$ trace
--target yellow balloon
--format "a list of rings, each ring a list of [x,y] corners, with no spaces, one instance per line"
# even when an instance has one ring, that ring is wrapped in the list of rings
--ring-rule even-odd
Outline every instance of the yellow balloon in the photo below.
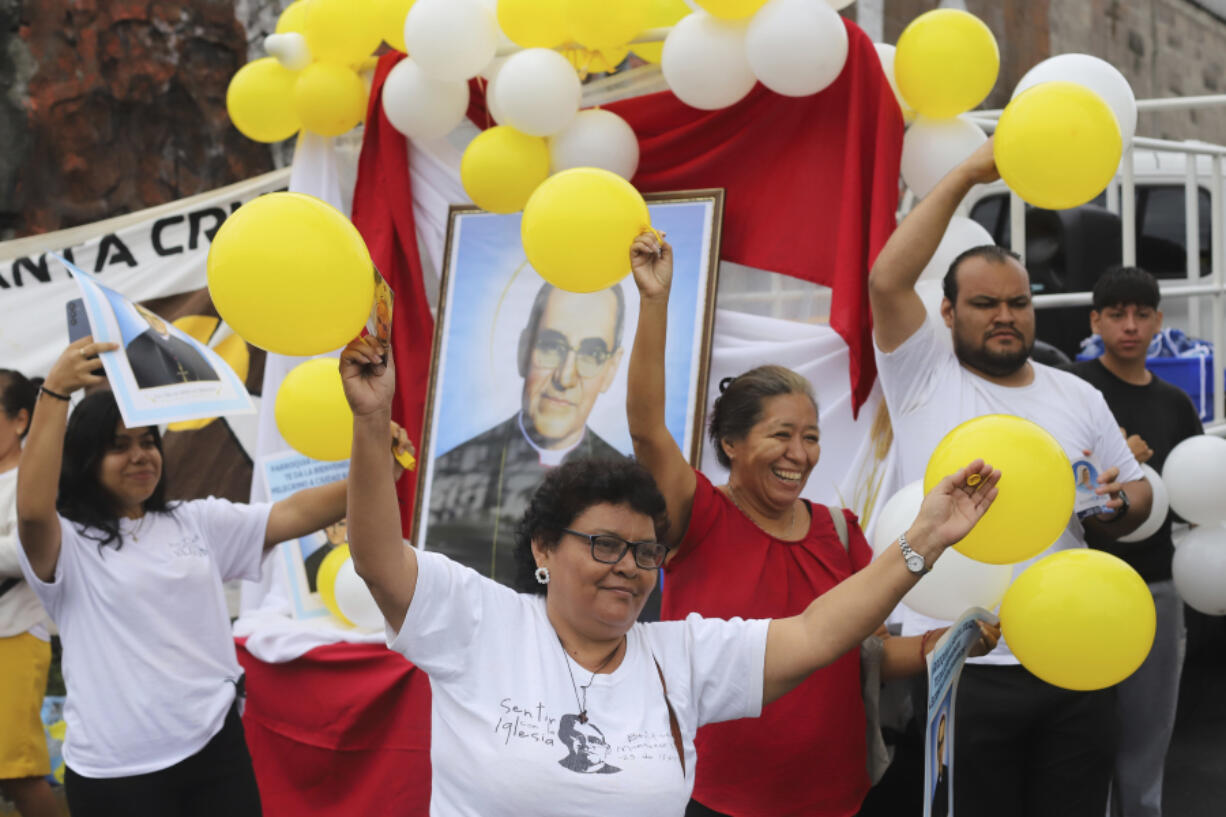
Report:
[[[1088,202],[1104,190],[1114,177],[1122,154],[1122,139],[1117,119],[1108,104],[1094,91],[1073,82],[1053,81],[1034,86],[1016,97],[1002,113],[995,133],[994,153],[998,170],[1009,187],[1030,204],[1052,210],[1071,208]]]
[[[765,4],[766,0],[696,0],[697,4],[711,15],[725,20],[743,20],[752,16]]]
[[[605,0],[566,0],[566,19],[571,35],[575,41],[590,49],[597,50],[625,45],[643,30],[647,22],[649,0],[619,0],[612,2]]]
[[[506,36],[518,45],[525,48],[539,47],[554,48],[568,41],[571,37],[567,22],[566,11],[567,0],[499,0],[496,11],[499,24]]]
[[[279,34],[290,33],[303,33],[305,26],[306,9],[311,0],[294,0],[281,14],[276,24],[275,33]]]
[[[627,46],[617,48],[609,48],[597,50],[591,50],[584,48],[572,48],[562,49],[561,53],[582,76],[598,73],[612,73],[624,61],[630,50]]]
[[[255,141],[269,143],[282,141],[297,133],[301,125],[292,101],[292,93],[298,75],[286,69],[273,57],[265,57],[246,64],[232,78],[227,89],[226,104],[231,121],[244,136]]]
[[[968,557],[991,564],[1009,564],[1024,561],[1042,552],[1057,540],[1069,522],[1074,507],[1075,489],[1071,464],[1063,449],[1051,434],[1033,422],[1015,416],[995,414],[981,416],[960,424],[947,434],[931,454],[924,477],[924,489],[926,494],[943,478],[966,466],[976,459],[982,459],[1002,472],[997,495],[992,505],[972,531],[955,548]]]
[[[674,25],[690,13],[690,9],[683,0],[651,0],[646,22],[644,28],[648,29],[669,27]],[[647,61],[659,64],[662,58],[663,42],[634,44],[633,50],[638,56]]]
[[[310,4],[306,11],[303,32],[314,60],[334,63],[347,66],[360,61],[371,54],[382,41],[382,18],[373,0],[310,0]]]
[[[315,62],[300,72],[293,89],[293,106],[302,124],[307,130],[325,136],[339,136],[359,125],[365,115],[367,102],[367,91],[361,76],[349,67],[328,62]]]
[[[353,415],[345,398],[337,360],[329,357],[312,359],[296,366],[283,380],[276,395],[274,414],[278,430],[287,443],[295,450],[312,459],[324,461],[339,461],[349,458],[353,432]]]
[[[383,40],[396,50],[407,54],[407,47],[404,40],[404,28],[407,15],[416,0],[374,0],[379,16],[379,30]]]
[[[321,562],[317,572],[316,583],[317,590],[325,606],[333,616],[349,626],[355,626],[341,612],[335,597],[335,582],[340,569],[351,556],[348,543],[336,547],[329,552]]]
[[[650,217],[644,198],[627,180],[606,170],[586,167],[566,170],[553,175],[537,188],[525,207],[521,227],[521,237],[528,261],[541,276],[558,288],[574,292],[592,292],[607,288],[622,279],[630,271],[629,250],[635,238],[650,227]]]
[[[972,109],[985,99],[995,84],[999,70],[1000,58],[996,38],[980,19],[965,11],[954,9],[937,9],[920,15],[907,26],[898,40],[895,53],[895,79],[900,92],[910,107],[920,115],[936,118],[953,117]]]
[[[1097,690],[1117,684],[1132,674],[1146,658],[1154,641],[1156,618],[1153,597],[1141,576],[1127,563],[1108,553],[1087,548],[1057,552],[1028,567],[1010,586],[1000,608],[1002,632],[1011,650],[1028,670],[1048,683],[1071,690]]]
[[[465,190],[476,205],[490,212],[506,214],[521,210],[533,192],[549,175],[549,153],[546,141],[542,138],[528,135],[508,126],[497,126],[488,129],[473,139],[463,154],[461,165],[461,179]]]
[[[373,266],[362,237],[344,215],[321,200],[299,193],[270,193],[245,204],[225,221],[215,236],[208,255],[207,272],[210,295],[221,318],[250,343],[271,352],[295,356],[312,356],[340,348],[358,335],[366,321],[374,300]]]

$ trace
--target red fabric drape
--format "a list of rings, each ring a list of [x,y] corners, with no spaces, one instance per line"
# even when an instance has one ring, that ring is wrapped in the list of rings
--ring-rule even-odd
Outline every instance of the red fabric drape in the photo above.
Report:
[[[435,327],[425,292],[414,220],[406,138],[389,123],[381,104],[381,89],[389,71],[404,55],[395,51],[380,58],[373,81],[353,200],[352,221],[366,241],[372,259],[395,293],[392,345],[397,369],[398,388],[393,407],[393,419],[402,424],[412,441],[420,442]],[[418,472],[407,472],[398,484],[404,536],[409,537]]]
[[[395,815],[426,817],[430,809],[430,693],[427,675],[381,645],[339,644],[320,647],[291,662],[275,664],[261,662],[246,651],[240,638],[237,653],[247,677],[248,698],[243,722],[260,790],[264,814],[268,817],[301,817],[305,815]]]

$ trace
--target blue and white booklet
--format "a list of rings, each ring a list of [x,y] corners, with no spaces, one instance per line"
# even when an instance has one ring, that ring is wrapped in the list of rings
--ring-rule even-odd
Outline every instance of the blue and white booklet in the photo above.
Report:
[[[957,686],[965,660],[980,636],[979,621],[998,625],[998,616],[982,608],[974,607],[967,610],[938,641],[935,648],[927,657],[928,694],[925,742],[924,817],[953,817],[954,723]]]
[[[80,323],[79,310],[69,309],[70,337],[92,334],[95,342],[115,342],[120,348],[99,357],[126,426],[137,427],[255,412],[254,404],[244,382],[216,352],[137,303],[99,282],[97,278],[57,255],[56,259],[62,263],[80,287],[88,333]]]

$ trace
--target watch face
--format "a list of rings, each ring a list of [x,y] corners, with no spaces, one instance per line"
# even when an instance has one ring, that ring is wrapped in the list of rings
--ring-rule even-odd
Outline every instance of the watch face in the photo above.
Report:
[[[906,564],[909,570],[916,573],[924,572],[925,566],[925,562],[922,556],[914,552],[906,557]]]

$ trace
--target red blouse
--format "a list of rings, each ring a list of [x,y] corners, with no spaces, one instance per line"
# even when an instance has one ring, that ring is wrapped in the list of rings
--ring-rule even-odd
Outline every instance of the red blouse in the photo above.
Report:
[[[738,817],[782,817],[786,815],[849,817],[857,813],[870,785],[866,771],[865,718],[861,693],[858,649],[853,649],[829,666],[818,671],[791,692],[763,708],[761,717],[708,725],[699,730],[696,740],[697,758],[694,798],[711,809]],[[777,618],[799,614],[814,599],[871,562],[872,552],[852,512],[844,510],[849,530],[849,551],[844,550],[828,511],[821,505],[812,506],[809,530],[802,540],[788,543],[763,532],[702,474],[698,472],[691,517],[680,555],[668,564],[663,588],[662,619],[681,619],[692,611],[708,617]]]

